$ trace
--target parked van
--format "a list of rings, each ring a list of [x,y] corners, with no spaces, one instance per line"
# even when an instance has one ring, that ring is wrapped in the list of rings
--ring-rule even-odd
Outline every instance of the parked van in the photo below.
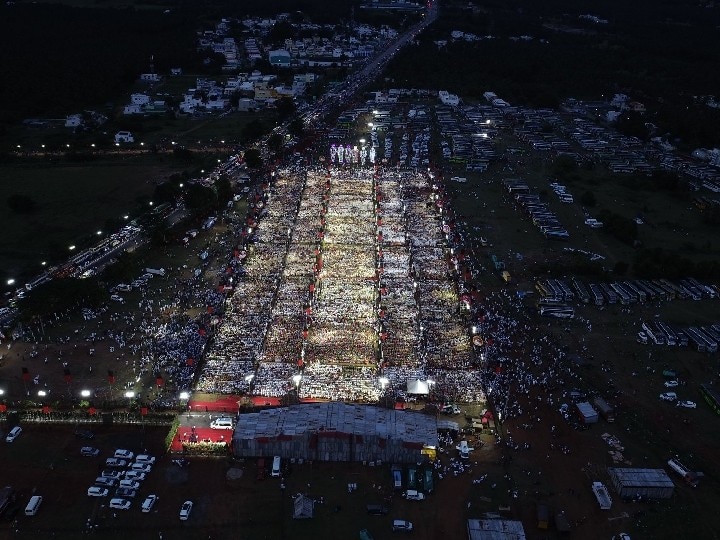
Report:
[[[461,459],[465,460],[469,459],[469,449],[468,444],[466,440],[461,440],[458,448],[459,450],[459,454]]]
[[[34,516],[39,508],[42,502],[43,498],[44,497],[36,495],[31,497],[25,509],[25,516]]]
[[[279,456],[274,456],[271,474],[272,477],[278,477],[280,476],[281,468],[280,470],[281,464],[281,457]]]
[[[233,423],[233,419],[229,417],[222,417],[211,421],[210,425],[211,429],[224,429],[231,430],[234,428]]]

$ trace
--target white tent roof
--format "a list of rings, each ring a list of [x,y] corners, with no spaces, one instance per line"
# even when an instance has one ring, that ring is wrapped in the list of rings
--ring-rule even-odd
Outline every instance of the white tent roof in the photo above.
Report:
[[[420,394],[425,395],[429,394],[428,382],[416,379],[407,379],[407,392],[410,394]]]

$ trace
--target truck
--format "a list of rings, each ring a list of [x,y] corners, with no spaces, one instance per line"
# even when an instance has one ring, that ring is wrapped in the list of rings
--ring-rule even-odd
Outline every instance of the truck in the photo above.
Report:
[[[594,398],[592,403],[598,411],[601,416],[609,423],[615,422],[615,411],[613,407],[606,402],[603,398],[598,396]]]
[[[161,276],[165,276],[166,272],[164,268],[145,268],[145,272],[152,274]]]
[[[609,494],[605,485],[602,482],[596,481],[592,483],[592,490],[597,500],[601,510],[609,510],[612,505],[612,500]]]
[[[693,487],[697,487],[699,480],[700,474],[695,472],[691,471],[685,466],[676,458],[672,458],[667,461],[669,467],[681,477],[690,485]]]

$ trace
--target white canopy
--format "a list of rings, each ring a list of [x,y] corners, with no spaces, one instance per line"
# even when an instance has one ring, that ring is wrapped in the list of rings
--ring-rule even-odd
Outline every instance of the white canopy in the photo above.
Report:
[[[427,381],[423,381],[418,379],[407,379],[407,392],[410,394],[420,394],[425,395],[429,394],[429,387]]]

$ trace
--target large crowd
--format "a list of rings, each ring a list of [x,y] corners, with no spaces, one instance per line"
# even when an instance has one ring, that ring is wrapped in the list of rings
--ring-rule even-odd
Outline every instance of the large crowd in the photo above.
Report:
[[[295,391],[300,398],[376,401],[383,396],[402,397],[410,375],[433,380],[432,390],[439,395],[468,401],[482,398],[480,375],[475,367],[467,319],[462,317],[463,302],[457,269],[452,262],[453,245],[442,194],[431,176],[406,172],[314,168],[310,169],[281,169],[255,194],[247,220],[237,231],[238,241],[230,266],[237,280],[225,306],[223,320],[207,353],[197,387],[199,391],[279,396]]]

